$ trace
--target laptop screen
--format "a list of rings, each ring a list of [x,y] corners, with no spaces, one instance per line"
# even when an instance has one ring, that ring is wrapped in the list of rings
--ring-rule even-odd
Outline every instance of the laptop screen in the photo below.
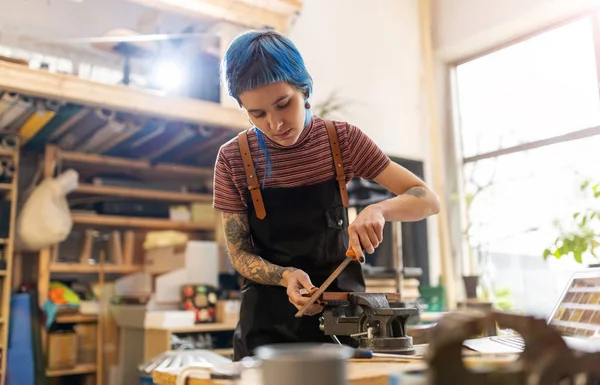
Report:
[[[571,282],[550,320],[550,325],[556,328],[564,336],[585,338],[592,337],[600,337],[600,276],[595,277],[575,277]]]

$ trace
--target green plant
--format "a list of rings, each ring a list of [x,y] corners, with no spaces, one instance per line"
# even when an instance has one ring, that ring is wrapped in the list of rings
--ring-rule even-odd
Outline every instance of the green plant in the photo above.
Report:
[[[553,245],[545,249],[543,253],[544,260],[551,256],[553,256],[558,259],[565,256],[572,256],[576,262],[582,263],[582,257],[587,253],[597,258],[596,249],[600,244],[600,233],[598,230],[600,227],[600,210],[593,208],[589,208],[581,212],[576,212],[572,216],[574,222],[571,230],[563,231],[556,239]],[[593,184],[588,180],[580,186],[582,191],[589,194],[595,199],[600,199],[600,183]]]

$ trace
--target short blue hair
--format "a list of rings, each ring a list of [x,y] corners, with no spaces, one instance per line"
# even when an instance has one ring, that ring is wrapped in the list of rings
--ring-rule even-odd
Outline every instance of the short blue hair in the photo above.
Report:
[[[225,53],[221,66],[221,72],[228,90],[229,95],[237,100],[238,104],[242,105],[239,95],[248,90],[264,85],[277,82],[286,82],[303,92],[307,100],[312,94],[313,81],[307,70],[302,56],[291,40],[276,31],[270,30],[258,31],[254,30],[243,33],[233,40]],[[265,154],[265,180],[271,173],[271,162],[264,137],[261,131],[256,129],[259,146]],[[312,111],[307,108],[305,120],[305,127],[311,121]]]

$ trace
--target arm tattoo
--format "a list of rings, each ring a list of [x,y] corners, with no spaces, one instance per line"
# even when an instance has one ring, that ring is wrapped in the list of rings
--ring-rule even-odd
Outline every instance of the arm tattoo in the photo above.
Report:
[[[224,230],[227,241],[227,244],[232,263],[235,269],[243,276],[258,283],[268,285],[280,285],[283,278],[283,274],[286,268],[276,265],[264,260],[259,256],[253,253],[253,249],[250,230],[246,214],[233,214],[223,213],[223,220]]]
[[[413,187],[409,189],[402,195],[407,195],[412,196],[417,198],[421,198],[426,196],[427,194],[426,190],[422,187]]]

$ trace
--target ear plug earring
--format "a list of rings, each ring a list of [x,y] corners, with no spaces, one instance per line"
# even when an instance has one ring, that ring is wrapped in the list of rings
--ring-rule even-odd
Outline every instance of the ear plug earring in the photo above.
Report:
[[[305,103],[305,107],[306,109],[310,109],[311,107],[310,103],[307,101]]]

